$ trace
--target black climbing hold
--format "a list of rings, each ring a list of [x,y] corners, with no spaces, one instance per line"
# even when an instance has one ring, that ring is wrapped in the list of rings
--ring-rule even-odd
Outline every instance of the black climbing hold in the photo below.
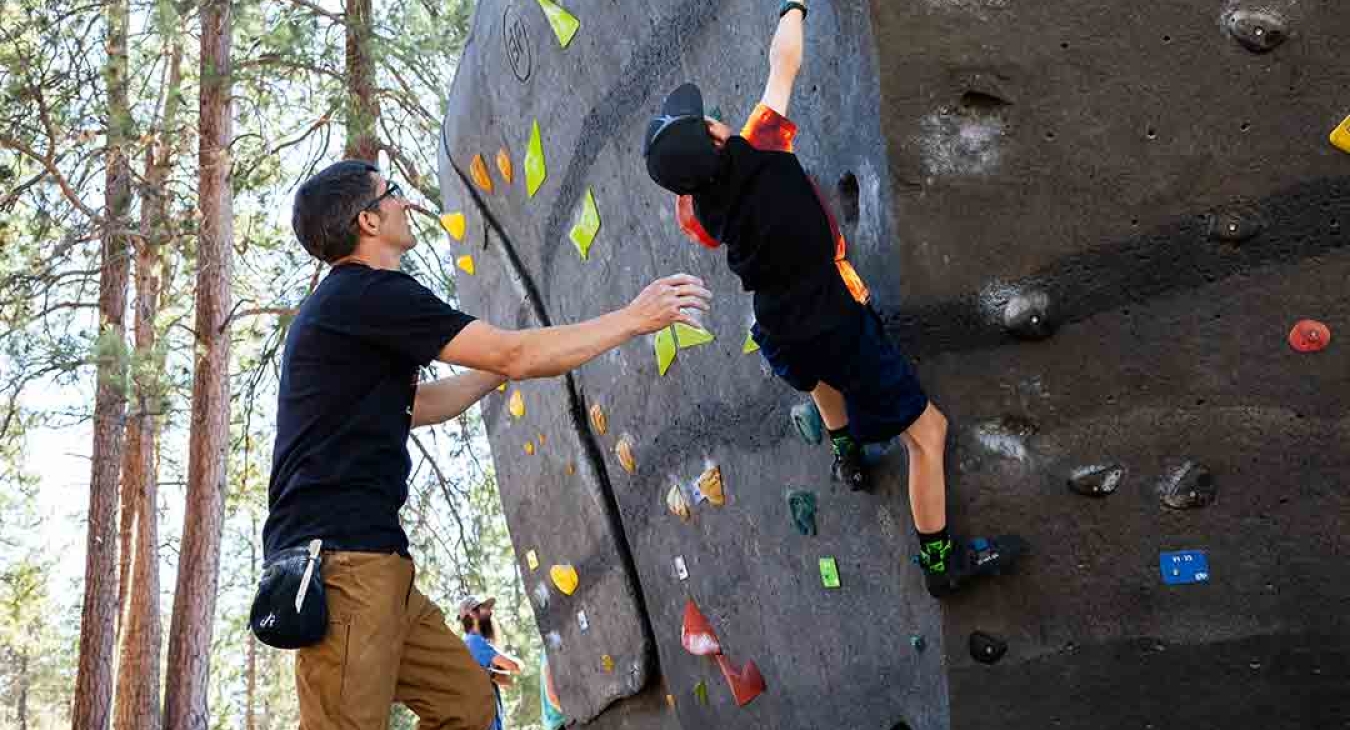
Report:
[[[1105,497],[1115,492],[1119,486],[1124,476],[1124,468],[1115,464],[1110,465],[1095,465],[1074,469],[1070,474],[1067,480],[1068,488],[1074,493],[1091,497]]]
[[[1012,296],[1003,308],[1003,325],[1010,334],[1021,339],[1038,340],[1047,338],[1053,334],[1055,326],[1050,298],[1046,292],[1038,290],[1031,290]]]
[[[986,664],[993,664],[1000,660],[1006,652],[1008,647],[1006,642],[982,631],[975,631],[969,637],[969,648],[972,658],[979,662]]]
[[[1208,235],[1213,239],[1233,243],[1239,243],[1253,238],[1263,230],[1265,224],[1259,215],[1250,209],[1239,207],[1234,207],[1219,210],[1210,216]]]
[[[1226,25],[1229,32],[1243,47],[1254,53],[1265,53],[1273,50],[1284,42],[1288,37],[1288,29],[1284,20],[1279,16],[1271,12],[1256,10],[1237,10],[1228,15]]]
[[[1171,509],[1180,510],[1201,508],[1213,503],[1217,496],[1217,489],[1212,474],[1204,465],[1188,461],[1173,472],[1163,486],[1161,497],[1162,504]]]

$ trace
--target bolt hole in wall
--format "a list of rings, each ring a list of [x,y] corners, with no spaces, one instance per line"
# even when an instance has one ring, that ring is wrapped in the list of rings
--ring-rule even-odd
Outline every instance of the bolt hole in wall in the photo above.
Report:
[[[1146,137],[1151,140],[1157,138],[1158,133],[1155,127],[1149,126],[1146,130]]]
[[[858,222],[860,215],[860,188],[856,176],[851,172],[846,172],[839,180],[837,186],[844,221],[848,225],[854,225]]]

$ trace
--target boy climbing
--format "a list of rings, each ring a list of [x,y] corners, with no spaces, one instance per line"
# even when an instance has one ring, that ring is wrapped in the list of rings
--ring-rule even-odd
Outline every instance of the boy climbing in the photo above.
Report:
[[[816,186],[793,153],[794,123],[787,118],[789,99],[803,56],[803,29],[808,10],[804,1],[786,0],[779,9],[779,20],[769,53],[770,71],[764,94],[739,135],[719,121],[705,116],[701,91],[692,82],[680,86],[665,99],[661,114],[648,125],[643,150],[649,175],[660,186],[678,195],[677,212],[680,226],[692,240],[710,248],[726,246],[728,265],[754,297],[755,324],[751,334],[775,373],[796,390],[810,393],[830,434],[834,457],[833,476],[855,490],[869,489],[861,445],[901,437],[909,453],[909,498],[920,545],[919,559],[929,592],[940,597],[958,588],[967,578],[1006,568],[1020,548],[1015,537],[966,545],[949,536],[946,518],[944,460],[947,420],[926,396],[909,361],[888,338],[871,304],[868,289],[846,258],[846,242]]]

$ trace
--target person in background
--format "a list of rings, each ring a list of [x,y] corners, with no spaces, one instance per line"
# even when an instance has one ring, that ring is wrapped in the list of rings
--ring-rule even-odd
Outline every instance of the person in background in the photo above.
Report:
[[[541,673],[540,686],[541,720],[546,730],[560,730],[566,724],[567,720],[561,709],[551,671],[549,667],[546,652],[541,652]]]
[[[464,642],[474,660],[487,671],[493,686],[496,704],[496,718],[488,730],[504,730],[505,726],[500,687],[513,685],[513,677],[521,672],[521,664],[519,660],[501,652],[495,645],[496,629],[492,619],[496,599],[490,596],[486,599],[471,594],[460,603],[459,616],[465,635]]]

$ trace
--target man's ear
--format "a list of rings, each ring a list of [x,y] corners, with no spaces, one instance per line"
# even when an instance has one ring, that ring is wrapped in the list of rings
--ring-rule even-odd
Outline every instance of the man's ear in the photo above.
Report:
[[[367,210],[362,210],[357,217],[358,234],[364,234],[368,236],[373,236],[378,234],[380,220],[378,213]],[[370,217],[374,217],[377,221],[371,222]]]

